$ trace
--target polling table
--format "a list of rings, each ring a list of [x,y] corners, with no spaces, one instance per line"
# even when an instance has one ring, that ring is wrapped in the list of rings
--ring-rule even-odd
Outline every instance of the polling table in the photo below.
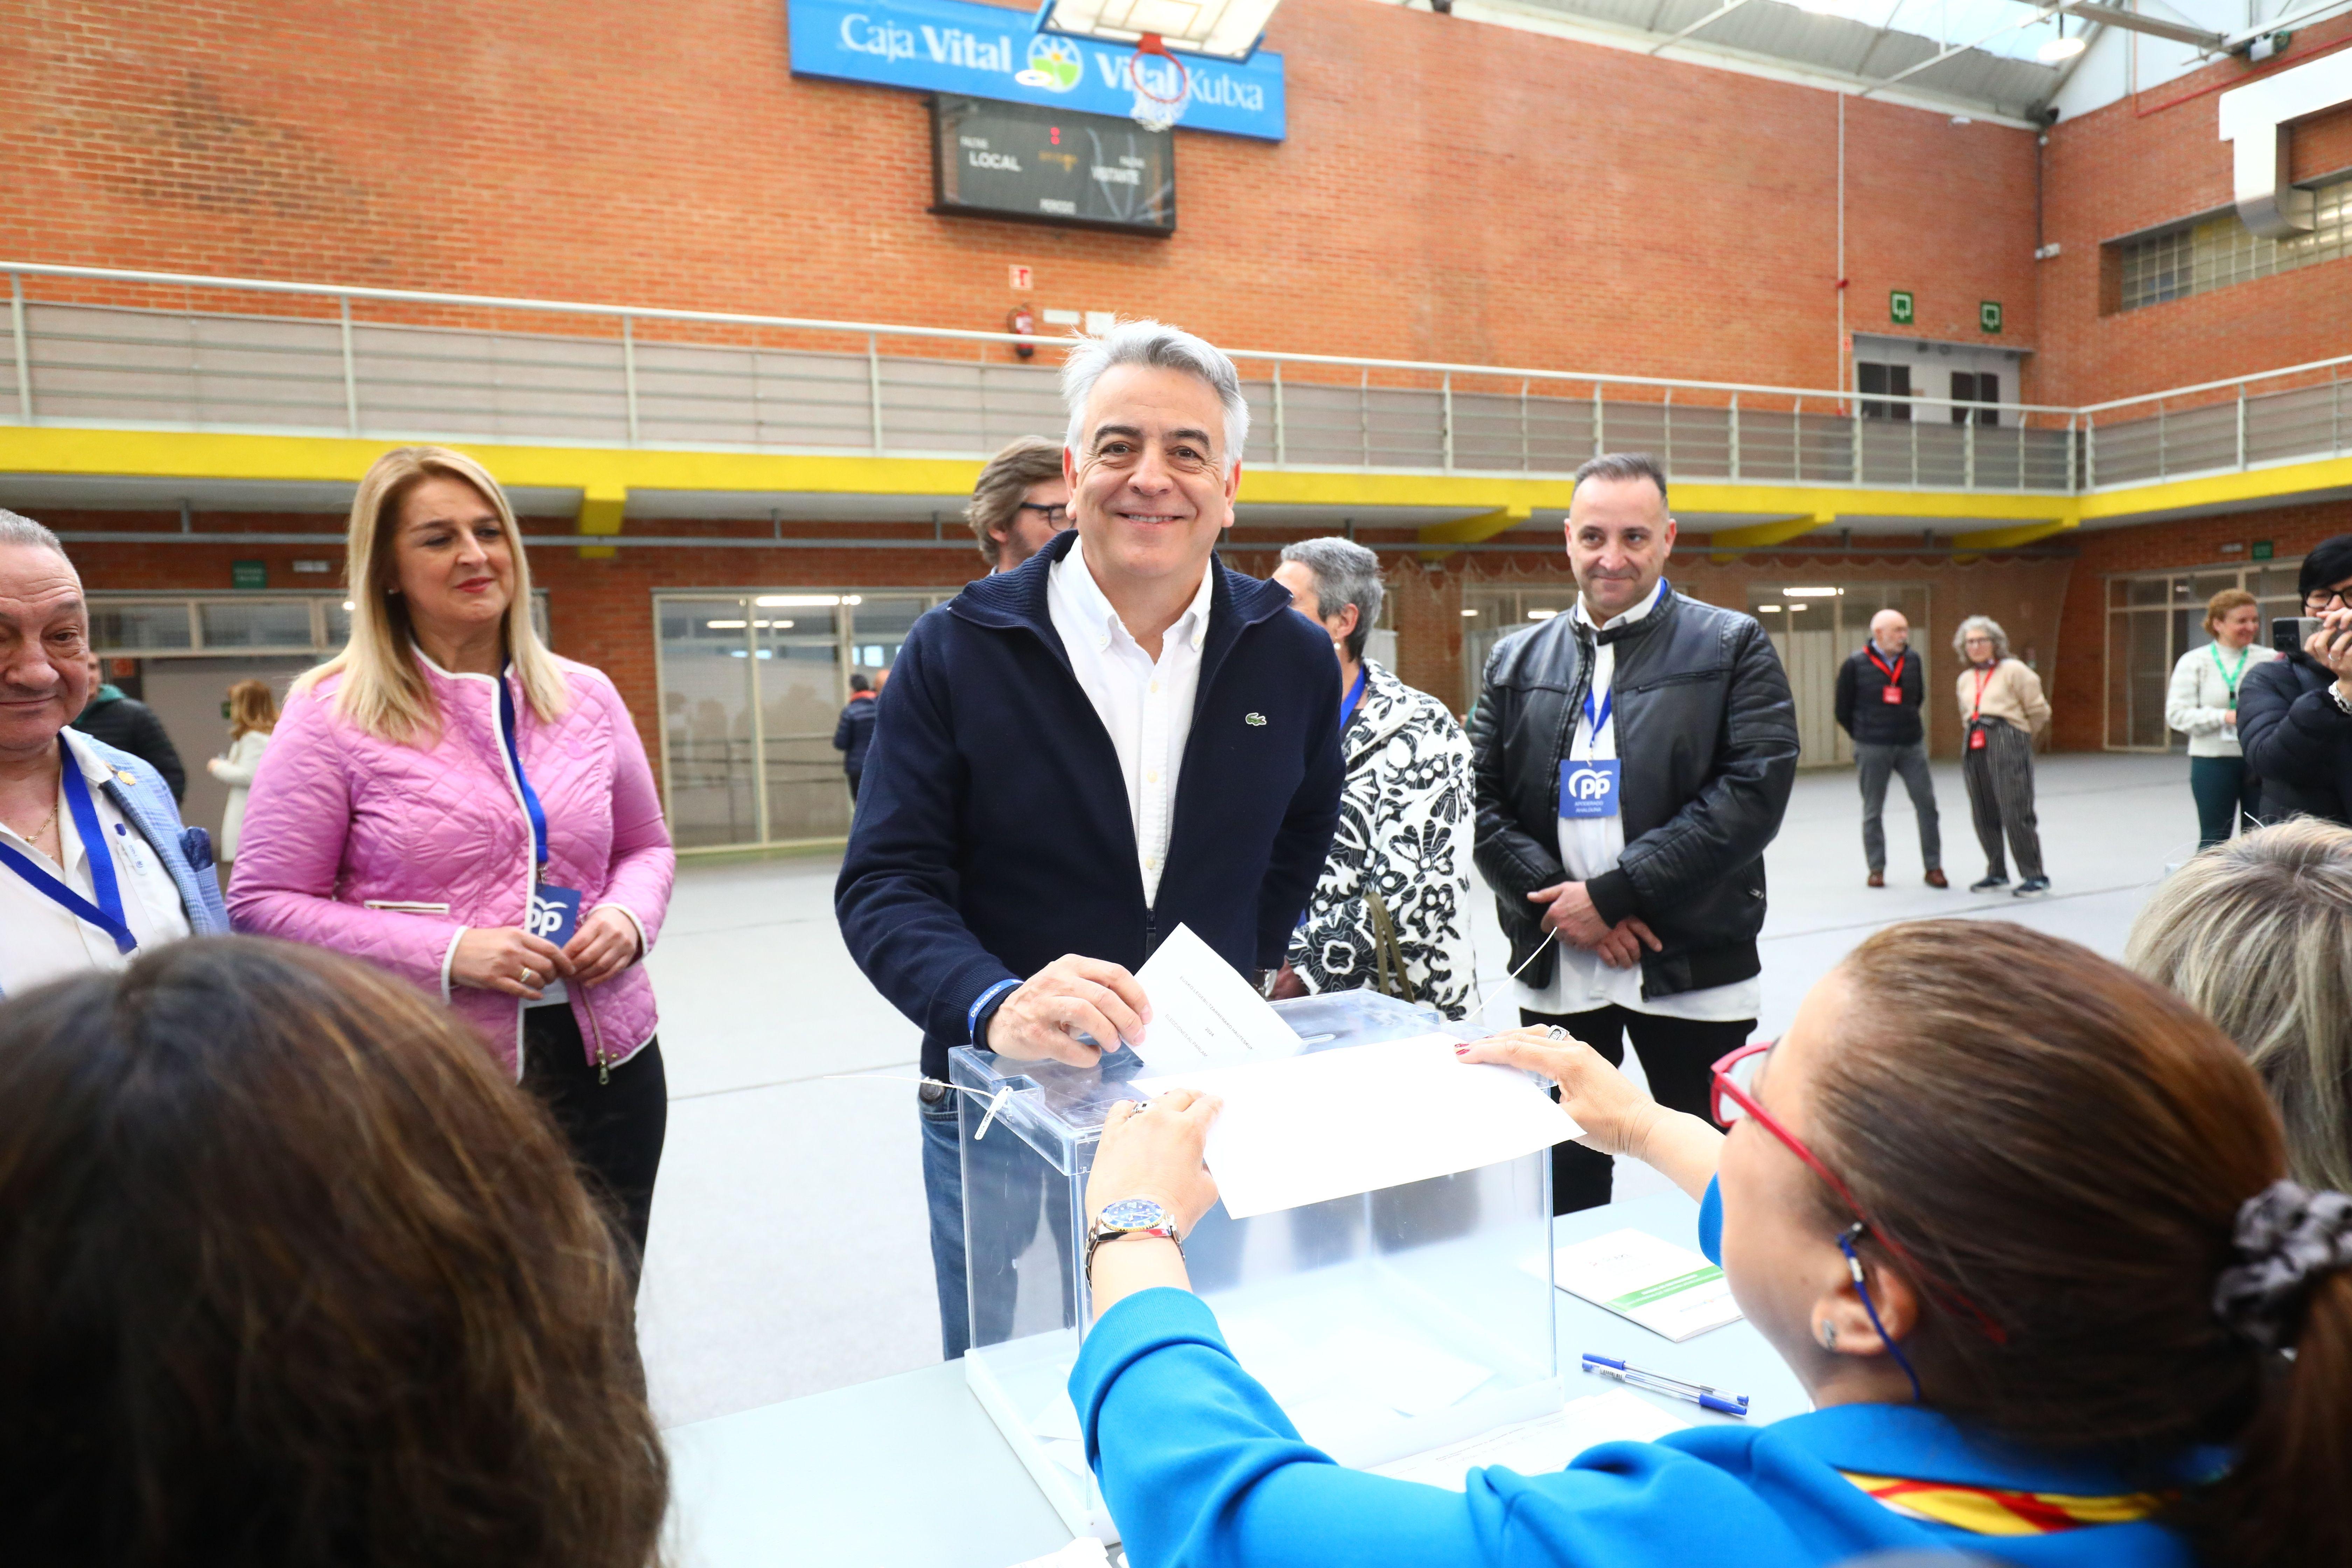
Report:
[[[684,1568],[1005,1568],[1063,1547],[1072,1535],[970,1390],[960,1363],[948,1363],[671,1429],[665,1435],[673,1468],[673,1559]],[[1556,1289],[1559,1357],[1571,1399],[1615,1385],[1575,1372],[1582,1352],[1599,1352],[1668,1376],[1748,1394],[1753,1426],[1804,1413],[1811,1407],[1793,1374],[1744,1320],[1675,1344],[1603,1309]],[[1552,1223],[1559,1245],[1633,1226],[1685,1247],[1696,1246],[1696,1205],[1680,1194],[1658,1194],[1561,1217]],[[1661,1394],[1637,1394],[1689,1426],[1728,1419]]]

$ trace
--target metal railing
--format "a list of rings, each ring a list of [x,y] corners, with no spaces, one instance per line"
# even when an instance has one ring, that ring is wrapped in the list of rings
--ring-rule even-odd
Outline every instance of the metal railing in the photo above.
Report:
[[[9,290],[0,423],[616,447],[973,458],[1066,423],[1055,380],[1061,341],[985,331],[2,262]],[[2342,375],[2352,356],[2081,408],[1591,373],[1235,350],[1255,417],[1244,461],[1274,468],[1561,477],[1602,450],[1651,449],[1679,479],[2054,494],[2344,453],[2352,443]]]

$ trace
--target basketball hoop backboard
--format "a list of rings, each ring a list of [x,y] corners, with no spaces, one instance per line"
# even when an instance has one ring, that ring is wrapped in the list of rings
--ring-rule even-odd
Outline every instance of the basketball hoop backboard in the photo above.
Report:
[[[1280,0],[1046,0],[1036,25],[1039,31],[1065,33],[1114,43],[1140,44],[1147,37],[1163,40],[1166,48],[1227,60],[1246,60],[1255,51]]]

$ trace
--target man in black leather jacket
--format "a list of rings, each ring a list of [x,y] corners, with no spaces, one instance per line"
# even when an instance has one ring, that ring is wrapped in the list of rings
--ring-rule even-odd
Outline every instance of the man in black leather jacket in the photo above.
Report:
[[[2313,646],[2281,649],[2282,658],[2256,667],[2246,675],[2239,694],[2237,731],[2248,770],[2261,781],[2261,816],[2273,823],[2301,814],[2352,825],[2352,534],[2325,540],[2308,552],[2298,574],[2305,615],[2322,617],[2326,625]]]
[[[1766,911],[1763,853],[1781,824],[1800,753],[1791,692],[1778,656],[1753,618],[1677,596],[1661,575],[1675,536],[1663,471],[1645,455],[1606,455],[1580,468],[1565,532],[1580,591],[1576,608],[1499,643],[1489,659],[1470,730],[1477,812],[1476,864],[1494,890],[1521,989],[1522,1024],[1557,1025],[1619,1064],[1629,1033],[1655,1096],[1671,1108],[1707,1115],[1710,1064],[1748,1040],[1759,1003],[1758,937]],[[1554,1211],[1561,1214],[1608,1201],[1610,1159],[1571,1143],[1554,1148]]]

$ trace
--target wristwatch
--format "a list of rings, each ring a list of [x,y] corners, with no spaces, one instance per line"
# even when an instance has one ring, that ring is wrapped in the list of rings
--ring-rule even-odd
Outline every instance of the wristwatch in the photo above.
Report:
[[[1091,1272],[1096,1251],[1104,1242],[1135,1235],[1149,1235],[1165,1237],[1176,1245],[1180,1258],[1183,1256],[1181,1243],[1173,1218],[1159,1201],[1148,1198],[1128,1198],[1106,1205],[1088,1228],[1085,1272],[1090,1289]]]

